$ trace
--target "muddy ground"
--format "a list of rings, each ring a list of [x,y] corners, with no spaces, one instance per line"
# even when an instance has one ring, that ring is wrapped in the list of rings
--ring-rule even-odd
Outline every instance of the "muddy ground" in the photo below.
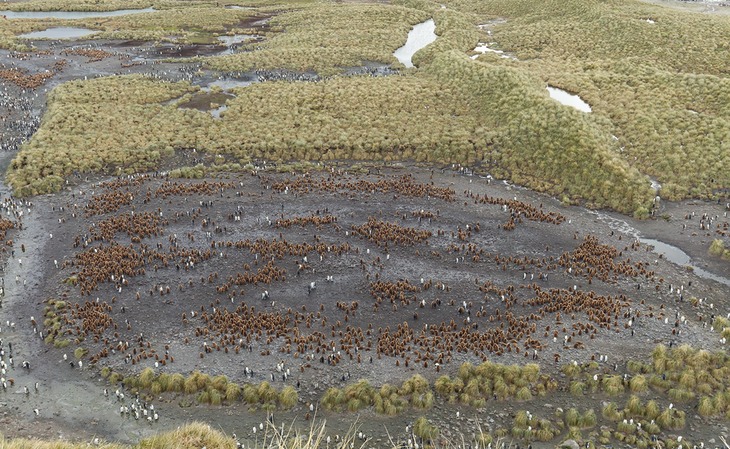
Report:
[[[138,373],[166,354],[175,359],[155,371],[187,374],[196,369],[240,382],[271,380],[274,386],[297,385],[299,403],[291,411],[275,413],[276,422],[308,427],[305,416],[327,388],[366,378],[373,384],[398,383],[417,372],[434,381],[439,374],[454,374],[462,362],[531,363],[533,350],[525,347],[528,336],[540,341],[537,357],[543,371],[560,380],[560,365],[607,354],[606,372],[630,359],[645,358],[657,343],[685,343],[713,350],[723,349],[718,335],[701,326],[711,313],[727,314],[730,285],[705,279],[635,243],[637,236],[655,238],[680,248],[692,257],[692,263],[724,279],[730,278],[729,264],[706,254],[710,243],[727,221],[725,203],[694,201],[668,204],[660,201],[653,220],[638,222],[620,215],[564,205],[551,198],[507,183],[461,173],[456,167],[432,168],[405,166],[346,173],[347,167],[325,167],[304,177],[265,170],[207,180],[226,184],[205,193],[178,192],[165,197],[160,189],[170,182],[198,185],[201,181],[170,180],[151,175],[138,185],[114,189],[98,184],[109,179],[74,178],[61,193],[29,199],[33,205],[15,204],[14,211],[23,210],[22,229],[10,231],[4,271],[5,294],[0,312],[0,338],[13,344],[15,366],[7,373],[16,383],[0,395],[3,433],[9,436],[40,436],[89,441],[95,437],[126,442],[194,420],[206,421],[248,442],[256,441],[252,431],[267,415],[241,404],[218,406],[193,405],[188,397],[165,394],[152,400],[161,419],[153,423],[119,416],[120,401],[103,391],[117,389],[99,376],[105,365],[126,374]],[[527,303],[537,289],[584,292],[621,301],[620,311],[641,310],[645,317],[635,320],[633,337],[622,316],[607,323],[591,322],[585,310],[561,317],[566,328],[578,323],[596,326],[595,339],[581,338],[582,349],[543,336],[544,327],[557,321],[552,313],[535,322],[537,332],[521,335],[518,341],[444,352],[439,368],[413,343],[403,344],[402,357],[377,353],[385,327],[394,332],[403,322],[414,332],[453,321],[456,328],[487,334],[505,323],[491,318],[510,310],[520,322],[540,309]],[[376,448],[386,446],[389,438],[405,438],[407,425],[424,413],[447,435],[471,435],[478,421],[486,430],[510,425],[514,412],[523,408],[548,417],[558,407],[597,408],[607,398],[598,393],[578,399],[560,391],[525,403],[488,401],[485,409],[440,404],[428,412],[409,412],[392,419],[368,411],[354,414],[317,411],[317,418],[327,420],[328,434],[345,434],[354,420]],[[118,73],[152,73],[173,79],[213,80],[216,74],[195,75],[197,66],[166,64],[135,58],[147,49],[108,43],[117,56],[90,63],[83,56],[69,56],[65,68],[32,94],[32,114],[43,113],[46,90],[65,80]],[[244,305],[267,314],[261,321],[290,316],[302,336],[322,332],[317,344],[302,351],[286,350],[286,335],[256,337],[245,329],[237,337],[252,340],[205,351],[218,341],[201,317]],[[42,315],[48,299],[63,299],[69,304],[106,304],[111,322],[95,342],[92,333],[79,343],[60,349],[41,341]],[[110,277],[111,270],[94,287],[63,282],[82,273],[78,255],[108,248],[113,241],[140,251],[143,245],[169,257],[167,266],[159,259],[144,262],[145,274]],[[640,270],[641,276],[620,273],[605,282],[547,261],[574,252],[589,235],[622,253],[614,259]],[[273,259],[271,266],[284,271],[287,279],[225,286],[232,276],[257,273],[270,259],[263,250],[213,244],[259,240],[330,246],[349,244],[342,254],[314,249],[302,254],[284,254]],[[152,235],[130,235],[122,231],[95,241],[93,235],[114,217],[130,217],[132,213],[160,223]],[[49,67],[68,43],[38,43],[51,53],[23,59],[3,57],[4,64],[36,73]],[[692,441],[709,442],[728,431],[724,424],[693,417],[683,434]],[[407,281],[415,290],[392,302],[387,299],[375,310],[371,286],[375,282]],[[134,199],[115,210],[93,215],[88,207],[108,192],[128,190]],[[370,219],[393,226],[379,242],[352,232]],[[277,190],[277,182],[304,183],[329,179],[342,185],[335,189]],[[129,350],[89,360],[120,341],[137,343],[141,333],[146,359]],[[679,329],[647,314],[664,304],[670,317],[677,313],[689,318]],[[277,221],[313,216],[333,223],[277,226]],[[357,353],[342,341],[360,329],[365,333]],[[89,350],[81,368],[68,365],[78,345]],[[475,196],[517,201],[506,209],[498,204],[475,204]],[[498,290],[514,288],[513,299],[478,289],[490,281]],[[683,288],[683,298],[707,298],[699,308],[679,299],[676,288]],[[714,219],[710,230],[699,229],[703,213]],[[530,212],[510,221],[514,206]],[[276,365],[281,363],[292,374],[284,381]],[[8,96],[29,94],[10,84]],[[337,365],[319,362],[322,357],[338,356]],[[552,217],[549,222],[528,219],[541,214]],[[191,250],[194,266],[181,252]],[[73,334],[78,321],[63,327]],[[253,380],[243,374],[246,367],[254,371]],[[419,242],[396,242],[409,235]],[[5,153],[2,166],[6,166],[13,153]],[[16,110],[2,112],[18,119]],[[19,367],[27,359],[31,370]],[[3,199],[11,193],[2,185]]]

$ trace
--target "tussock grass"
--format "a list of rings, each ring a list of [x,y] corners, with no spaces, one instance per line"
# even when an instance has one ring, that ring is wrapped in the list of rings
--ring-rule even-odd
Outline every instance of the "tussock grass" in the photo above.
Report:
[[[74,355],[76,359],[81,359],[87,355],[89,351],[88,350],[88,349],[80,347],[77,347],[74,351]]]
[[[14,11],[93,11],[97,12],[102,11],[111,11],[125,9],[141,9],[149,7],[153,5],[153,1],[143,0],[105,0],[102,2],[96,2],[84,0],[32,0],[27,2],[11,3],[6,4],[3,8]]]
[[[662,181],[662,198],[711,197],[730,186],[730,153],[728,149],[730,81],[725,78],[730,23],[725,16],[683,12],[631,0],[619,3],[594,0],[539,0],[535,2],[504,0],[454,0],[441,4],[424,0],[399,0],[391,4],[291,2],[270,6],[263,0],[255,11],[226,9],[208,2],[163,2],[154,13],[81,22],[102,30],[100,37],[170,39],[180,42],[211,42],[216,33],[242,32],[237,23],[253,14],[274,15],[264,41],[245,45],[240,53],[203,60],[206,65],[223,70],[273,69],[314,70],[326,75],[370,61],[396,64],[391,52],[403,43],[411,25],[433,16],[440,38],[414,57],[419,69],[395,78],[332,79],[318,85],[275,83],[247,88],[222,120],[213,121],[207,114],[139,100],[136,90],[105,101],[91,80],[81,88],[89,101],[74,101],[61,108],[51,94],[51,106],[39,132],[12,163],[8,179],[19,196],[57,191],[73,169],[118,174],[155,168],[176,149],[191,148],[228,155],[239,165],[255,158],[275,160],[401,160],[478,165],[498,176],[571,201],[647,217],[653,195],[646,176]],[[9,3],[15,9],[73,8],[97,10],[122,6],[150,6],[140,1],[91,3],[75,0]],[[550,100],[544,88],[546,83],[580,94],[593,108],[591,115],[578,112]],[[40,21],[10,21],[0,32],[0,47],[22,46],[12,36],[45,26]],[[466,56],[477,43],[488,39],[518,57],[518,62],[485,55],[473,61]],[[492,26],[489,38],[474,25],[505,17],[506,22]],[[118,91],[113,81],[102,86],[109,99]],[[198,177],[200,170],[186,169],[175,174]],[[99,129],[101,133],[78,133],[79,129]],[[729,253],[715,242],[713,252]]]
[[[145,368],[139,375],[137,381],[137,386],[144,389],[149,389],[156,377],[153,368]]]
[[[629,388],[632,393],[642,393],[648,391],[648,384],[645,375],[634,375],[629,381]]]
[[[432,407],[434,402],[434,395],[428,382],[423,376],[417,374],[403,382],[399,389],[389,384],[385,384],[376,390],[367,380],[360,380],[353,384],[348,385],[343,389],[332,387],[327,390],[321,400],[322,405],[326,410],[331,410],[355,412],[368,407],[374,406],[376,413],[392,416],[401,412],[408,406],[417,409],[427,409]]]
[[[523,410],[521,410],[516,413],[510,433],[515,438],[527,441],[540,441],[545,442],[551,440],[561,432],[554,423],[547,419],[541,419]]]
[[[610,396],[615,396],[624,392],[623,379],[618,375],[610,375],[602,377],[604,378],[601,381],[601,386],[604,392],[606,392]]]
[[[613,402],[609,402],[603,407],[602,412],[602,416],[606,419],[612,421],[616,421],[621,419],[622,415]]]
[[[435,440],[439,436],[439,432],[438,428],[431,424],[425,416],[421,416],[417,418],[413,425],[413,433],[420,438],[427,441],[431,441]]]
[[[637,1],[613,3],[573,0],[562,2],[547,0],[529,3],[504,0],[454,0],[447,3],[450,12],[476,15],[472,23],[483,23],[496,18],[507,19],[491,28],[492,34],[479,40],[496,42],[497,47],[516,55],[519,61],[504,60],[490,55],[479,56],[479,60],[491,65],[500,65],[539,77],[547,83],[578,94],[591,105],[597,120],[609,122],[620,145],[619,156],[646,174],[663,182],[661,196],[676,200],[689,196],[713,196],[717,190],[729,187],[730,175],[722,168],[728,165],[728,156],[723,138],[730,127],[726,112],[730,85],[725,77],[724,63],[730,55],[730,49],[718,44],[730,38],[730,21],[725,17],[678,11]],[[441,39],[424,52],[442,54],[450,50],[468,51],[465,44],[455,40]],[[445,36],[465,28],[460,25],[441,31]],[[672,37],[691,32],[691,39],[683,40]],[[417,1],[404,1],[410,6],[419,7]],[[656,23],[647,23],[649,17]]]
[[[695,395],[692,391],[687,390],[683,388],[673,388],[668,391],[669,396],[673,401],[683,402],[687,402],[694,399]]]
[[[575,381],[570,383],[570,393],[574,396],[583,396],[585,393],[586,386],[583,382],[579,382]]]
[[[712,398],[705,396],[699,399],[698,409],[697,407],[698,412],[701,416],[706,417],[714,415],[716,411]]]
[[[187,449],[206,447],[213,447],[223,449],[236,449],[236,443],[234,439],[225,435],[221,432],[212,428],[207,424],[195,422],[185,425],[173,431],[161,433],[142,440],[137,445],[126,445],[102,442],[93,446],[103,449],[170,449],[174,448]],[[74,443],[63,441],[48,441],[24,439],[7,440],[0,433],[0,446],[4,449],[23,449],[27,448],[42,449],[79,449],[91,446],[91,443]]]
[[[225,154],[242,162],[254,158],[274,160],[411,160],[433,163],[480,164],[497,174],[535,189],[629,212],[648,205],[653,195],[643,177],[617,156],[615,145],[601,124],[579,112],[566,110],[548,97],[539,81],[515,69],[475,64],[468,57],[454,53],[439,54],[424,70],[411,76],[335,78],[318,83],[263,83],[238,90],[223,119],[214,121],[207,113],[161,105],[163,101],[196,90],[187,83],[165,83],[134,77],[113,77],[63,84],[50,97],[49,112],[40,130],[11,163],[7,179],[20,196],[56,191],[74,169],[82,172],[99,171],[116,174],[155,168],[178,147]],[[104,131],[100,133],[76,133],[81,128]]]
[[[730,260],[730,249],[726,248],[725,241],[721,239],[714,239],[709,248],[708,253],[714,256],[718,256],[724,258],[722,259]]]
[[[412,26],[429,18],[427,13],[414,9],[382,4],[328,4],[315,4],[289,11],[272,18],[269,23],[272,33],[265,41],[243,46],[244,51],[230,55],[208,58],[204,61],[211,68],[226,71],[245,71],[255,69],[288,69],[298,71],[314,71],[327,74],[338,73],[341,68],[359,66],[368,61],[399,65],[392,52],[406,42],[407,35]]]
[[[285,387],[279,392],[266,381],[256,385],[252,384],[240,385],[231,381],[224,375],[212,377],[207,374],[194,370],[187,378],[179,373],[170,374],[166,373],[156,374],[152,368],[146,368],[137,375],[124,378],[123,382],[127,387],[142,391],[148,391],[155,395],[167,392],[182,393],[189,395],[196,395],[197,402],[218,406],[224,402],[231,403],[242,401],[253,407],[260,406],[268,410],[272,411],[278,408],[284,410],[292,408],[298,401],[298,394],[295,388],[289,386]],[[123,379],[121,375],[108,369],[102,369],[102,375],[106,374],[107,380],[112,384]]]

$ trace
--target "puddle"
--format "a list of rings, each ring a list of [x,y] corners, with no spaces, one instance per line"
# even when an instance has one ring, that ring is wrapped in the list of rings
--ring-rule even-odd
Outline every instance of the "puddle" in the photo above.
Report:
[[[225,91],[236,88],[245,87],[257,82],[253,80],[224,79],[220,79],[222,80],[217,80],[210,83],[202,90],[209,90],[213,87],[218,87]]]
[[[209,111],[211,115],[215,118],[220,119],[220,114],[229,108],[224,104],[224,105],[219,106],[218,108],[212,109]]]
[[[661,189],[662,185],[657,180],[651,179],[650,180],[650,184],[652,189],[656,192],[657,192]]]
[[[598,219],[608,224],[611,229],[639,240],[640,244],[651,246],[654,253],[662,255],[667,260],[681,267],[690,267],[697,276],[708,279],[730,286],[730,279],[707,271],[693,264],[690,256],[679,248],[659,240],[641,237],[639,231],[624,220],[612,217],[604,213],[588,210],[589,213],[596,215]]]
[[[258,26],[263,27],[268,26],[268,24],[271,19],[271,17],[266,17],[261,19],[253,21],[250,23],[251,27],[255,27]]]
[[[195,94],[188,100],[182,103],[177,104],[177,108],[188,109],[195,109],[204,112],[209,112],[211,116],[218,119],[221,118],[221,113],[228,109],[226,102],[236,96],[232,94],[223,92],[212,92],[206,88]],[[162,104],[176,104],[181,98],[176,98]]]
[[[471,59],[477,59],[480,54],[490,53],[494,53],[498,55],[502,58],[508,59],[512,59],[517,60],[514,56],[506,54],[504,51],[490,48],[488,45],[492,45],[495,43],[480,43],[472,50],[475,52],[479,53],[479,54],[471,56]]]
[[[227,55],[234,54],[237,46],[242,43],[250,41],[261,39],[261,36],[257,35],[245,34],[239,34],[235,35],[228,35],[218,36],[217,39],[221,42],[226,45],[227,48],[219,53],[219,55]]]
[[[110,17],[135,14],[155,12],[156,10],[152,7],[143,9],[131,9],[108,11],[6,11],[0,11],[0,16],[4,16],[7,19],[82,19],[91,18]]]
[[[571,94],[561,89],[550,86],[547,86],[547,89],[551,98],[566,106],[570,106],[580,111],[588,113],[592,111],[590,106],[579,97],[579,96]]]
[[[435,33],[435,23],[433,19],[428,20],[416,25],[409,32],[405,45],[397,49],[393,54],[400,62],[408,68],[414,67],[412,60],[412,56],[419,50],[436,40],[437,36]]]
[[[685,252],[678,248],[658,240],[645,238],[639,238],[639,241],[644,244],[652,246],[655,253],[663,255],[668,260],[678,265],[692,268],[693,273],[703,278],[714,280],[725,285],[730,286],[730,279],[709,272],[692,264],[691,258]]]
[[[244,34],[239,34],[230,36],[228,35],[218,36],[217,39],[225,45],[229,46],[241,43],[252,40],[257,39],[261,36],[256,35]]]
[[[246,7],[238,5],[228,5],[224,7],[227,9],[240,10],[251,9],[255,9],[252,7]]]
[[[84,28],[64,27],[54,27],[42,31],[38,31],[24,34],[18,36],[19,38],[32,39],[73,39],[88,36],[92,34],[98,33],[98,31]]]

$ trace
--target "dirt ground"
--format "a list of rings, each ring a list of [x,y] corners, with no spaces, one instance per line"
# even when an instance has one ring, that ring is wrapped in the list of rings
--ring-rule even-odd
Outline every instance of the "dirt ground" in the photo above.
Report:
[[[10,230],[13,246],[6,248],[0,338],[13,344],[14,366],[8,373],[15,385],[0,394],[2,432],[8,436],[35,436],[91,441],[96,437],[127,443],[192,420],[207,421],[249,443],[261,437],[252,431],[267,415],[241,404],[218,406],[190,405],[190,399],[165,393],[153,401],[161,419],[152,423],[119,416],[120,402],[98,372],[105,366],[129,375],[151,366],[158,372],[223,374],[238,382],[271,381],[274,386],[296,385],[300,401],[291,411],[275,413],[276,423],[309,427],[303,417],[327,389],[363,378],[375,385],[400,382],[418,372],[433,381],[441,374],[454,374],[462,362],[528,363],[535,353],[542,371],[560,380],[559,366],[571,360],[583,362],[606,354],[605,371],[630,359],[646,358],[657,343],[689,344],[712,350],[724,349],[717,334],[702,326],[711,313],[728,313],[730,265],[706,254],[710,243],[728,223],[726,202],[659,203],[653,220],[639,221],[612,213],[564,205],[550,197],[485,177],[468,175],[457,167],[392,166],[349,174],[347,167],[327,166],[303,176],[266,170],[195,181],[167,179],[158,173],[134,181],[73,178],[61,193],[29,199],[32,204],[14,203],[2,212],[7,219],[23,210],[22,230]],[[489,401],[483,410],[440,403],[425,413],[446,435],[472,435],[478,422],[486,431],[509,425],[515,412],[526,408],[548,417],[558,407],[601,408],[602,394],[577,399],[561,390],[526,403]],[[46,89],[68,79],[125,72],[154,73],[174,79],[192,79],[198,67],[142,62],[129,65],[139,46],[113,47],[118,55],[95,63],[74,55],[63,70],[35,92],[33,114],[43,113]],[[375,448],[406,436],[406,426],[422,413],[410,411],[393,418],[372,413],[342,414],[318,410],[316,417],[327,421],[328,434],[345,434],[354,420]],[[97,310],[84,318],[66,315],[68,339],[80,338],[85,323],[89,331],[80,343],[59,349],[42,341],[44,307],[51,298]],[[728,282],[704,279],[637,243],[638,236],[656,239],[683,249],[696,265]],[[558,263],[594,238],[599,252],[615,248],[620,254],[603,260],[592,276],[577,263]],[[721,423],[693,417],[683,434],[692,441],[711,443],[728,429]],[[4,62],[35,73],[48,66],[67,44],[45,43],[52,53]],[[562,344],[574,324],[595,327],[595,339],[579,338],[582,348]],[[571,312],[562,309],[578,291],[601,299]],[[687,316],[678,336],[676,326],[647,315],[665,305],[667,316]],[[548,292],[562,317],[531,302],[537,292]],[[560,320],[567,331],[545,339],[544,329]],[[78,345],[89,350],[80,369],[72,352]],[[460,332],[481,336],[479,345],[459,339]],[[710,230],[700,229],[703,214],[714,219]],[[633,321],[633,334],[623,325],[640,310],[643,316]],[[96,214],[93,207],[116,204],[120,207]],[[111,253],[112,246],[134,249],[134,253]],[[292,341],[301,336],[309,337],[301,349]],[[592,312],[611,309],[604,321]],[[10,199],[8,188],[0,184],[1,198]],[[698,308],[683,299],[704,298]],[[429,345],[406,337],[431,337]],[[5,153],[1,165],[6,168],[13,153]],[[9,95],[22,95],[21,89],[11,85]],[[454,331],[433,334],[442,324]],[[222,329],[212,316],[230,324]],[[119,266],[130,268],[122,279]],[[611,262],[624,268],[612,271]],[[30,371],[19,365],[28,360]]]

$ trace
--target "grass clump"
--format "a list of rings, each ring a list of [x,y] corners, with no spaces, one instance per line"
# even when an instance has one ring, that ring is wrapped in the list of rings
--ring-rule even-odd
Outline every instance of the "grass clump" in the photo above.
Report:
[[[710,255],[721,257],[726,260],[730,260],[730,249],[725,248],[725,242],[721,239],[714,239],[710,246],[708,251]]]
[[[239,400],[242,394],[242,389],[238,384],[231,382],[226,385],[224,397],[227,402],[231,403]]]
[[[425,416],[421,416],[417,418],[413,425],[413,433],[418,437],[426,441],[431,441],[435,440],[439,436],[439,432],[438,428],[431,424]]]
[[[165,83],[136,76],[111,77],[68,83],[58,87],[50,96],[48,114],[40,129],[11,163],[7,179],[19,196],[57,191],[72,171],[120,174],[155,168],[178,148],[192,148],[241,160],[266,159],[282,162],[296,160],[414,160],[418,162],[480,164],[501,176],[542,191],[562,195],[627,212],[648,205],[653,195],[643,177],[618,157],[608,131],[576,111],[567,111],[547,97],[541,82],[517,70],[473,63],[467,56],[444,52],[433,59],[427,70],[406,76],[382,77],[339,77],[316,83],[260,83],[238,91],[235,98],[229,100],[225,118],[214,120],[208,113],[160,103],[198,88],[186,83]],[[104,134],[75,132],[81,129],[104,129]],[[115,117],[111,124],[104,117]]]
[[[280,408],[286,410],[290,409],[296,405],[298,398],[298,394],[295,388],[291,386],[285,386],[279,394],[278,401]]]
[[[141,388],[145,389],[149,389],[155,379],[155,374],[153,368],[146,368],[138,375],[136,385]]]
[[[645,376],[640,374],[632,377],[629,381],[629,390],[633,393],[642,393],[648,391],[648,384]]]
[[[409,402],[412,407],[418,409],[430,409],[433,405],[434,399],[434,395],[427,380],[421,374],[417,374],[412,377],[404,381],[399,390],[399,395]]]
[[[602,390],[610,396],[615,396],[624,392],[623,379],[618,375],[609,375],[602,378],[601,383]]]
[[[87,355],[89,351],[85,348],[79,347],[74,350],[74,355],[76,359],[81,359]]]
[[[206,59],[206,64],[212,68],[225,71],[247,71],[253,69],[288,69],[296,71],[314,71],[327,74],[335,74],[345,67],[362,66],[364,61],[399,64],[393,55],[393,51],[405,43],[411,26],[429,18],[425,12],[393,5],[348,3],[315,5],[283,13],[271,19],[270,23],[272,30],[277,32],[264,41],[244,46],[248,51]]]
[[[477,407],[483,407],[487,401],[495,397],[499,400],[505,400],[512,398],[523,401],[531,400],[534,396],[533,392],[537,392],[542,395],[557,388],[557,383],[547,376],[541,375],[538,365],[530,364],[522,366],[516,365],[503,365],[490,362],[485,362],[477,366],[467,363],[462,364],[458,370],[457,377],[453,379],[446,375],[439,377],[434,384],[436,393],[451,403],[457,402]]]
[[[549,441],[559,434],[560,430],[549,420],[545,419],[539,419],[526,411],[522,410],[516,413],[510,433],[513,437],[527,441],[533,441],[535,440],[543,442]]]

